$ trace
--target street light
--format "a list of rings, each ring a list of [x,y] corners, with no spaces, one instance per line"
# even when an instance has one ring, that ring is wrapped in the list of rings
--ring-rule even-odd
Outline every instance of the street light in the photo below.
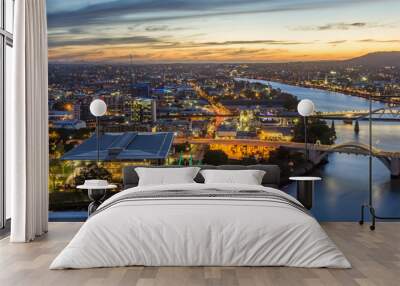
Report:
[[[97,151],[97,167],[99,164],[99,147],[100,149],[99,142],[99,117],[103,116],[106,112],[107,110],[107,106],[105,102],[103,100],[99,99],[96,99],[92,101],[90,105],[90,111],[92,115],[96,117],[96,131]]]
[[[314,113],[315,108],[314,104],[311,100],[307,99],[304,99],[300,101],[297,107],[298,112],[304,119],[304,124],[305,148],[305,157],[306,161],[308,161],[308,157],[307,138],[307,117]]]

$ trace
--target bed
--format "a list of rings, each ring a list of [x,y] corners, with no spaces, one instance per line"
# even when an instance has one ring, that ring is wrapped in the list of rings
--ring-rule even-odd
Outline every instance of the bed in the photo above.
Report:
[[[84,224],[72,240],[50,265],[50,269],[109,267],[141,265],[148,266],[272,266],[350,268],[350,264],[343,254],[331,240],[311,214],[293,197],[277,189],[279,185],[279,167],[271,165],[244,166],[201,166],[202,170],[212,169],[229,170],[264,170],[261,185],[206,183],[199,172],[192,183],[142,186],[138,186],[139,178],[134,165],[123,169],[124,190],[105,201],[99,208]]]

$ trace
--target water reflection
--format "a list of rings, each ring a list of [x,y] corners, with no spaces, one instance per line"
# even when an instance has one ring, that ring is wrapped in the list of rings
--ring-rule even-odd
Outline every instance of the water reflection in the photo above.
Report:
[[[341,93],[326,91],[323,90],[306,88],[295,86],[274,82],[268,82],[264,81],[264,83],[270,83],[273,88],[278,88],[285,92],[290,93],[296,95],[299,99],[303,99],[307,98],[313,100],[317,111],[340,111],[363,110],[369,110],[369,104],[368,100],[358,97],[354,97],[346,95]],[[384,104],[377,102],[373,102],[373,108],[375,109],[384,107]]]
[[[314,171],[312,175],[321,176],[324,180],[316,183],[315,203],[312,211],[318,220],[329,221],[358,221],[360,217],[360,205],[368,201],[368,156],[335,153],[328,156],[329,163]],[[373,200],[379,216],[400,216],[400,179],[391,179],[389,171],[383,163],[374,157],[373,162]],[[338,93],[334,93],[313,89],[309,89],[272,82],[272,86],[295,95],[300,99],[309,98],[313,100],[318,110],[323,111],[368,109],[368,101],[362,98],[352,97]],[[395,122],[373,122],[373,145],[377,148],[389,151],[400,151],[400,124]],[[368,121],[359,122],[360,131],[357,135],[354,131],[354,125],[344,124],[340,121],[335,121],[335,126],[338,137],[336,143],[340,143],[352,141],[369,144]],[[291,184],[283,189],[295,196],[297,185]],[[374,102],[373,108],[380,108],[384,104]]]

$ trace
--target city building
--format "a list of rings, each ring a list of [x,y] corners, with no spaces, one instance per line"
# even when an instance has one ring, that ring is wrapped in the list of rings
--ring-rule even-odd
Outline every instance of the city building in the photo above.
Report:
[[[245,132],[255,131],[256,125],[256,120],[257,120],[253,111],[251,110],[243,110],[241,111],[240,112],[238,126],[238,131]]]
[[[150,96],[150,83],[136,83],[131,85],[131,97],[136,98],[149,98]]]
[[[55,121],[52,123],[52,127],[57,129],[58,128],[69,129],[74,130],[78,130],[84,128],[86,128],[86,124],[84,121],[75,119],[73,120],[65,120]]]
[[[109,115],[119,115],[123,114],[124,98],[122,95],[116,94],[109,94],[111,95],[107,95],[103,96],[103,99],[107,105],[107,111]]]
[[[226,124],[218,127],[216,131],[215,138],[221,138],[229,139],[236,138],[237,134],[237,130],[236,126],[232,125],[226,125]]]
[[[74,119],[79,120],[85,121],[94,119],[94,117],[90,112],[90,104],[92,100],[93,99],[89,96],[88,96],[76,101],[73,106],[73,115]]]
[[[156,101],[155,99],[145,98],[137,98],[129,100],[129,107],[130,121],[133,123],[155,123],[157,120],[157,106]]]
[[[258,135],[258,138],[262,140],[271,141],[291,141],[293,137],[292,129],[287,127],[278,126],[274,126],[270,125],[271,126],[263,126]]]
[[[50,122],[62,120],[70,120],[74,118],[74,114],[68,111],[64,111],[52,110],[48,112],[50,113],[49,114],[48,117]]]
[[[99,155],[101,161],[136,161],[151,160],[156,162],[165,160],[169,154],[175,134],[171,132],[125,132],[123,133],[103,133],[99,138],[100,144]],[[66,153],[64,155],[61,159],[64,160],[95,161],[97,158],[97,139],[95,133],[91,137],[78,146]]]

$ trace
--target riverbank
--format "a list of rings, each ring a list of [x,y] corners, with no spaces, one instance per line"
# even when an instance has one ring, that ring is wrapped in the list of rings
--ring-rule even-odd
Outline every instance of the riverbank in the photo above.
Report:
[[[294,95],[300,100],[305,99],[311,99],[314,103],[316,110],[321,112],[359,110],[369,110],[369,101],[364,98],[356,96],[352,96],[337,92],[329,91],[320,89],[303,87],[296,85],[291,85],[283,83],[257,79],[237,78],[234,80],[258,83],[271,86],[274,89],[279,89],[284,92]],[[385,103],[374,101],[373,104],[373,108],[376,109],[385,107]]]
[[[361,98],[365,100],[369,100],[370,93],[365,92],[361,91],[337,88],[333,88],[325,85],[319,85],[308,83],[302,83],[279,79],[265,79],[257,78],[255,81],[272,82],[283,84],[305,88],[322,90],[322,91],[338,93],[344,94],[349,96]],[[382,99],[377,95],[373,95],[375,102],[379,102],[385,104],[396,102],[400,103],[400,98],[395,101],[393,100],[391,101],[387,99]],[[254,81],[254,79],[242,78],[236,78],[242,80],[247,80]]]

